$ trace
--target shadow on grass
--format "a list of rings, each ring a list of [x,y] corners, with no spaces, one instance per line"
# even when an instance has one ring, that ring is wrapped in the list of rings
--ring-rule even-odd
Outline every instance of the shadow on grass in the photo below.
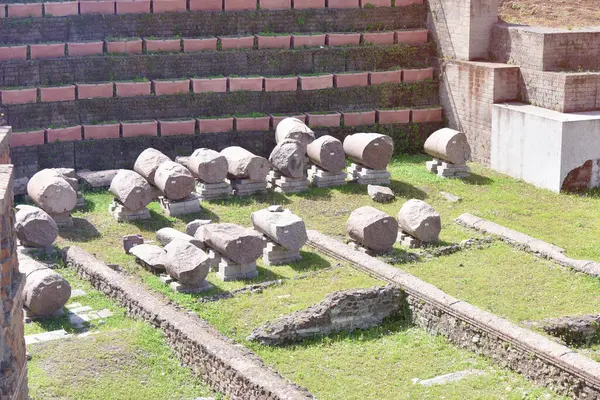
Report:
[[[173,217],[187,224],[192,221],[198,219],[203,219],[210,220],[214,223],[220,222],[220,217],[215,213],[205,208],[202,208],[202,211],[195,213],[176,216]]]
[[[46,332],[54,331],[62,329],[69,333],[81,333],[83,330],[75,328],[70,322],[68,311],[65,307],[64,310],[65,315],[52,317],[42,317],[31,322],[32,323],[36,323]],[[84,330],[88,329],[87,328],[88,324],[84,324]]]
[[[96,208],[96,203],[84,197],[84,206],[77,209],[74,211],[86,212],[84,213],[93,212]]]
[[[314,252],[300,251],[302,259],[294,263],[289,264],[292,269],[297,272],[305,272],[316,271],[324,269],[331,267],[331,263],[320,255]]]
[[[158,231],[156,230],[166,227],[173,227],[174,223],[162,214],[150,209],[151,219],[131,221],[132,224],[141,229]]]
[[[332,188],[321,188],[311,187],[306,191],[294,194],[294,195],[301,198],[309,200],[322,200],[331,198],[331,194],[330,192]]]
[[[367,329],[357,329],[351,332],[345,331],[339,332],[324,336],[316,336],[305,339],[297,343],[282,346],[282,348],[293,349],[299,347],[304,347],[317,346],[325,343],[329,345],[346,341],[361,342],[375,341],[392,334],[405,331],[409,329],[413,326],[410,322],[407,315],[402,313],[384,319],[380,325]]]
[[[390,187],[396,196],[423,200],[427,198],[427,194],[420,189],[408,183],[392,179],[391,182]]]
[[[463,178],[459,178],[465,183],[471,185],[481,186],[486,185],[490,185],[494,183],[494,180],[475,173],[471,173],[468,177]]]
[[[100,232],[95,228],[95,226],[85,219],[81,218],[73,217],[73,226],[68,228],[60,228],[59,233],[60,237],[71,241],[84,242],[89,242],[94,240],[102,236]]]

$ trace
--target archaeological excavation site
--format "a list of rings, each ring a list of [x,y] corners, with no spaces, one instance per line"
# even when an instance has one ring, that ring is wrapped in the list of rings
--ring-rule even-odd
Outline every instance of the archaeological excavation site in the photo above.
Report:
[[[2,0],[0,8],[0,400],[225,400],[600,399],[600,3],[592,0]]]

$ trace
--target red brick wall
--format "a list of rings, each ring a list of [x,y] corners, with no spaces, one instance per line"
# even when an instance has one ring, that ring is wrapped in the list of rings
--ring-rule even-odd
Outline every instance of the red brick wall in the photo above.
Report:
[[[13,182],[13,166],[9,164],[10,160],[9,154],[10,128],[0,127],[0,303],[2,307],[0,314],[0,324],[3,334],[0,334],[0,364],[2,369],[0,373],[0,399],[12,399],[16,391],[19,393],[16,399],[27,399],[27,375],[26,354],[24,338],[23,315],[21,294],[25,278],[19,273],[16,251],[16,239],[14,229],[14,218],[12,186]]]

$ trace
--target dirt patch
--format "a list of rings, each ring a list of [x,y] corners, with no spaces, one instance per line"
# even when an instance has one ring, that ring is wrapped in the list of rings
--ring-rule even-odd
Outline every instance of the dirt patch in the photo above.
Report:
[[[506,22],[524,24],[535,26],[545,26],[559,28],[563,28],[600,27],[600,9],[598,0],[500,0],[500,7],[499,12],[500,18]]]

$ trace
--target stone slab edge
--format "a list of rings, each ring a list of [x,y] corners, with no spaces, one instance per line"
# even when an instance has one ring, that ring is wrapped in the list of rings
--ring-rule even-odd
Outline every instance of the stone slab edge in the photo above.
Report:
[[[290,400],[314,398],[308,391],[288,381],[266,366],[260,358],[241,345],[234,343],[222,335],[207,322],[199,318],[180,311],[167,300],[154,296],[143,287],[127,277],[112,270],[104,263],[77,246],[63,248],[63,258],[68,265],[76,269],[80,277],[88,280],[97,289],[118,301],[132,317],[144,320],[164,331],[166,338],[185,364],[189,366],[195,374],[203,378],[214,390],[227,396],[231,399],[280,399]]]
[[[543,241],[513,230],[503,226],[468,213],[464,213],[455,220],[457,224],[483,232],[497,236],[505,242],[555,261],[561,265],[568,267],[580,272],[594,276],[600,276],[600,263],[587,260],[578,260],[567,257],[563,254],[564,249],[558,247]]]
[[[587,396],[600,396],[600,364],[575,352],[569,348],[532,331],[523,328],[463,301],[450,296],[436,287],[419,279],[404,271],[358,251],[332,238],[313,230],[308,230],[308,245],[318,251],[336,259],[345,261],[355,268],[384,281],[398,285],[406,292],[413,323],[432,333],[444,336],[457,345],[487,356],[504,367],[517,371],[538,384],[547,386],[560,393],[578,397]]]

